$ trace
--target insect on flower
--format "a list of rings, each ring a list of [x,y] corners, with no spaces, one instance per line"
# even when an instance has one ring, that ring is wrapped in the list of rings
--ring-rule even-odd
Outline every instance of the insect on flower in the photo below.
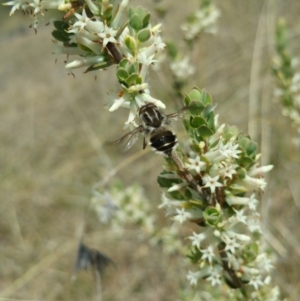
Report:
[[[173,161],[182,175],[192,187],[201,193],[201,190],[197,183],[191,174],[190,175],[174,150],[174,148],[177,144],[177,137],[170,125],[172,117],[173,118],[183,117],[184,111],[188,109],[185,107],[178,111],[178,112],[166,115],[160,111],[156,105],[152,103],[148,103],[139,109],[139,117],[141,122],[139,126],[135,129],[114,142],[115,145],[122,144],[124,145],[124,150],[129,150],[137,140],[140,133],[143,133],[144,137],[143,144],[143,150],[148,145],[157,153],[167,156]]]

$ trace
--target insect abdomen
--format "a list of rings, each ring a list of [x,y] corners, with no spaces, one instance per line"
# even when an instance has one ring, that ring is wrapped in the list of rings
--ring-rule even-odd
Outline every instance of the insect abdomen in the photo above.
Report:
[[[177,139],[173,132],[168,130],[164,130],[166,131],[160,131],[152,135],[150,139],[150,146],[156,150],[157,152],[161,152],[166,154],[171,151],[177,143]]]

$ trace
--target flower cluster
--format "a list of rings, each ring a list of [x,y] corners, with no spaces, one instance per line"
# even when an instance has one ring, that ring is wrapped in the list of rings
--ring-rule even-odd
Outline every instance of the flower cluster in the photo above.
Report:
[[[158,178],[159,185],[165,189],[160,207],[166,209],[166,214],[175,221],[173,231],[158,231],[156,241],[165,240],[172,246],[168,251],[182,251],[182,242],[176,243],[177,226],[188,221],[196,225],[189,237],[189,259],[198,266],[196,271],[189,271],[187,277],[191,284],[195,284],[201,279],[205,279],[213,286],[221,285],[223,278],[228,286],[235,289],[249,300],[278,300],[277,291],[269,287],[270,277],[266,277],[272,265],[260,242],[261,229],[257,207],[257,194],[265,189],[266,183],[263,178],[263,174],[271,170],[272,166],[259,167],[255,143],[247,136],[242,136],[236,128],[218,124],[211,98],[206,92],[193,88],[184,99],[188,114],[183,123],[190,137],[189,150],[184,152],[173,149],[169,152],[165,169]],[[116,77],[121,87],[121,91],[108,110],[112,112],[123,106],[131,111],[124,127],[137,127],[136,119],[140,108],[149,102],[160,108],[165,108],[164,103],[151,96],[149,89],[149,67],[157,62],[158,56],[164,52],[165,44],[160,37],[160,25],[152,26],[150,22],[150,14],[142,7],[130,8],[126,21],[121,21],[129,0],[122,0],[118,6],[111,0],[74,0],[13,0],[5,4],[12,6],[11,15],[19,8],[27,15],[32,17],[35,30],[41,20],[48,21],[53,19],[55,28],[52,34],[56,41],[56,54],[66,54],[68,58],[66,69],[86,68],[86,72],[104,69],[116,64]],[[114,226],[123,226],[129,223],[136,223],[152,235],[155,233],[153,216],[149,214],[150,203],[146,201],[142,191],[137,187],[112,187],[110,192],[95,192],[92,203],[102,223],[107,223],[114,219]],[[187,19],[187,23],[182,27],[186,34],[185,39],[191,43],[202,32],[213,32],[215,22],[220,12],[211,4],[211,0],[202,0],[201,8]],[[184,77],[193,73],[193,69],[187,58],[173,62],[172,69],[178,82],[184,82]],[[274,69],[282,78],[298,82],[298,76],[291,76],[287,57],[282,51],[284,69]],[[295,92],[296,88],[284,82],[280,90],[289,109],[296,103],[286,92],[286,87]],[[174,151],[178,157],[178,162],[172,157]],[[280,72],[289,74],[284,78]],[[75,55],[79,58],[69,61]],[[185,168],[180,169],[181,162]]]
[[[202,0],[200,8],[189,16],[186,23],[182,25],[182,29],[185,33],[185,38],[187,41],[191,41],[198,37],[202,32],[215,33],[216,31],[216,21],[220,14],[220,12],[212,2],[211,0]]]
[[[198,10],[187,17],[187,22],[182,25],[181,27],[185,34],[185,42],[189,48],[194,45],[197,39],[199,39],[202,34],[207,33],[216,33],[216,23],[218,18],[220,14],[219,10],[212,4],[211,0],[202,0],[200,6]],[[176,42],[168,41],[167,46],[167,53],[170,60],[170,67],[173,77],[173,81],[172,85],[175,93],[181,98],[183,97],[184,93],[185,87],[188,83],[189,79],[195,72],[195,68],[190,60],[190,58],[187,54],[189,50],[180,51],[177,47],[178,43]]]
[[[119,185],[115,185],[111,187],[110,192],[106,191],[102,192],[94,191],[91,203],[93,209],[97,214],[101,224],[111,224],[115,229],[124,230],[124,226],[132,224],[135,224],[143,228],[144,232],[151,236],[154,231],[154,216],[150,212],[151,210],[150,203],[146,198],[140,186],[131,186],[125,188]]]
[[[158,107],[165,108],[164,104],[150,95],[148,80],[149,66],[156,64],[156,57],[163,52],[165,45],[160,36],[160,25],[152,26],[150,22],[150,15],[143,7],[130,8],[128,17],[122,22],[129,0],[122,0],[118,6],[115,1],[103,0],[96,2],[89,0],[82,0],[73,1],[57,0],[53,1],[47,0],[35,1],[14,0],[4,4],[13,6],[11,14],[18,8],[33,18],[34,28],[38,25],[41,19],[54,21],[54,29],[52,34],[56,42],[56,56],[63,54],[67,55],[68,59],[66,66],[68,70],[85,67],[87,72],[106,68],[114,64],[118,65],[116,76],[122,89],[115,100],[110,106],[109,111],[114,111],[121,107],[130,109],[129,117],[124,127],[132,128],[138,125],[135,122],[139,108],[147,103],[152,102]],[[79,58],[69,61],[75,55]],[[54,17],[53,12],[57,13]]]
[[[297,129],[299,136],[294,138],[293,141],[296,146],[300,147],[300,73],[294,70],[298,62],[297,60],[292,58],[287,50],[287,39],[286,26],[284,21],[280,20],[277,25],[275,38],[277,55],[274,59],[273,69],[273,73],[276,79],[277,87],[275,91],[275,96],[279,98],[283,106],[282,110],[282,114],[290,118],[293,124]]]
[[[256,153],[256,145],[249,137],[241,135],[236,128],[218,124],[218,118],[214,115],[212,101],[207,93],[194,88],[186,96],[185,103],[189,111],[188,117],[183,121],[191,139],[190,147],[191,151],[179,153],[185,163],[186,169],[202,189],[198,192],[190,184],[185,177],[170,160],[158,179],[160,186],[164,188],[161,207],[166,209],[166,214],[179,223],[192,222],[199,226],[189,237],[190,245],[189,257],[198,267],[197,271],[188,273],[187,277],[191,284],[196,284],[199,279],[205,279],[210,282],[212,286],[220,285],[224,279],[229,287],[234,288],[252,287],[252,295],[259,296],[261,287],[265,290],[265,286],[269,279],[266,275],[272,268],[271,263],[260,242],[260,236],[261,232],[259,216],[257,209],[257,193],[264,190],[266,183],[263,178],[263,174],[271,170],[272,166],[259,167],[258,162],[259,157]],[[258,297],[250,300],[263,300]]]

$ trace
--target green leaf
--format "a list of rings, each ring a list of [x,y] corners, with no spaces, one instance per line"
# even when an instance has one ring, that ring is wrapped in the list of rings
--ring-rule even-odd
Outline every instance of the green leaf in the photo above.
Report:
[[[127,21],[120,27],[119,27],[117,32],[115,36],[115,39],[118,40],[118,39],[124,30],[128,25],[129,22]]]
[[[246,156],[244,156],[239,159],[237,161],[239,165],[244,167],[247,168],[248,166],[248,168],[255,162],[253,158]]]
[[[189,254],[187,256],[193,263],[198,264],[200,261],[203,254],[196,246],[192,246],[194,247],[191,247]]]
[[[62,31],[67,30],[69,26],[68,23],[67,23],[63,21],[57,20],[53,22],[54,27],[58,30]]]
[[[189,94],[187,94],[191,101],[195,100],[200,101],[202,99],[202,95],[201,91],[197,88],[194,88],[187,93]]]
[[[212,111],[207,117],[207,123],[210,129],[214,132],[215,132],[214,116],[214,114]]]
[[[88,67],[85,71],[85,73],[92,71],[93,71],[106,68],[114,64],[114,63],[115,62],[107,60],[109,61],[105,61],[101,63],[95,64],[93,65]]]
[[[211,114],[212,112],[213,114],[213,111],[215,107],[216,106],[210,105],[212,104],[208,104],[204,106],[206,107],[205,108],[202,114],[202,116],[206,119],[208,119]]]
[[[126,85],[127,83],[128,87],[134,84],[136,84],[136,80],[138,79],[139,75],[136,73],[132,73],[126,80]]]
[[[57,41],[64,42],[68,42],[70,40],[68,34],[63,31],[59,30],[54,30],[53,32],[52,30],[52,35]]]
[[[138,31],[142,29],[143,28],[143,24],[141,18],[136,14],[135,14],[130,17],[129,24],[134,30]]]
[[[238,142],[240,146],[241,147],[245,150],[249,142],[250,144],[251,140],[247,137],[242,137],[238,140],[240,141]]]
[[[215,208],[216,207],[209,206],[204,210],[203,214],[204,220],[205,218],[206,223],[212,226],[217,226],[222,220],[222,213]]]
[[[196,116],[200,115],[203,111],[204,109],[204,105],[203,107],[202,103],[195,101],[190,101],[189,104],[186,104],[190,113],[195,116]],[[190,98],[186,99],[189,100],[189,99]],[[185,103],[187,103],[186,100]]]
[[[119,80],[120,81],[125,82],[129,75],[127,71],[123,68],[118,68],[117,73],[117,77]]]
[[[184,119],[183,122],[184,126],[187,131],[189,131],[190,127],[190,121],[186,119]]]
[[[230,187],[230,191],[231,191],[233,195],[237,195],[245,193],[248,191],[248,188],[245,187],[241,185],[235,184],[231,184]]]
[[[150,19],[151,15],[149,13],[147,14],[146,14],[142,20],[143,26],[143,28],[146,28],[149,24]]]
[[[178,184],[182,182],[180,179],[176,179],[170,178],[172,179],[167,178],[168,174],[173,175],[173,173],[163,172],[158,176],[157,180],[160,187],[165,188],[169,188],[175,184]]]
[[[127,69],[127,64],[129,64],[129,60],[125,58],[124,58],[120,61],[119,66],[120,67]]]
[[[180,191],[171,191],[173,192],[169,192],[170,196],[175,199],[180,200],[184,200],[184,198],[181,193]]]
[[[238,137],[239,133],[239,131],[237,127],[233,126],[227,127],[229,126],[227,126],[223,136],[224,136],[225,139],[229,140],[233,137]]]
[[[148,41],[150,39],[151,35],[151,33],[149,29],[144,29],[140,31],[139,32],[137,36],[138,40],[142,43]]]
[[[239,168],[237,172],[237,175],[239,179],[241,179],[245,178],[246,174],[246,170],[243,168]]]
[[[197,130],[197,131],[199,134],[199,136],[204,137],[204,138],[209,137],[213,135],[213,131],[207,126],[205,125],[200,126]]]
[[[127,67],[128,72],[130,75],[134,73],[138,73],[139,69],[139,63],[137,62],[133,63],[135,64],[130,64],[128,68]]]
[[[143,80],[142,81],[142,77],[138,76],[138,78],[136,80],[136,84],[142,84]]]
[[[248,156],[251,157],[255,156],[257,151],[257,143],[256,143],[252,141],[250,141],[246,147],[245,150]]]
[[[108,5],[106,10],[104,11],[103,16],[106,21],[106,22],[109,26],[112,19],[113,5],[111,4],[109,5]]]
[[[248,244],[244,247],[242,256],[246,261],[247,263],[251,262],[255,260],[259,252],[259,247],[257,243],[251,243],[249,244]]]
[[[202,125],[206,125],[206,121],[201,117],[199,116],[195,116],[197,117],[191,117],[190,124],[193,128],[197,128],[201,126]]]
[[[84,51],[92,53],[92,50],[84,45],[79,43],[77,44],[78,46],[78,48],[82,49]]]
[[[166,48],[168,56],[174,60],[177,56],[178,52],[178,50],[175,43],[172,41],[168,41],[166,44]],[[186,105],[188,105],[187,103]]]
[[[137,47],[136,42],[132,37],[127,35],[125,38],[125,44],[129,50],[133,55],[135,55]]]
[[[205,106],[212,103],[212,100],[210,94],[209,94],[204,90],[203,89],[202,94],[201,101],[204,105]]]

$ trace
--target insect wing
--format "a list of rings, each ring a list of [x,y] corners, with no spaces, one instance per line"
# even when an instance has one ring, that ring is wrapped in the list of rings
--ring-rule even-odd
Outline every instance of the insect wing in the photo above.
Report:
[[[114,142],[113,144],[117,146],[120,145],[121,145],[122,149],[125,151],[129,150],[135,143],[138,139],[138,136],[141,131],[142,133],[143,128],[141,127],[139,127],[134,130],[128,133],[119,139]]]
[[[174,118],[175,119],[179,118],[183,118],[185,114],[185,113],[188,109],[188,107],[184,107],[182,108],[177,112],[166,115],[168,119]]]

